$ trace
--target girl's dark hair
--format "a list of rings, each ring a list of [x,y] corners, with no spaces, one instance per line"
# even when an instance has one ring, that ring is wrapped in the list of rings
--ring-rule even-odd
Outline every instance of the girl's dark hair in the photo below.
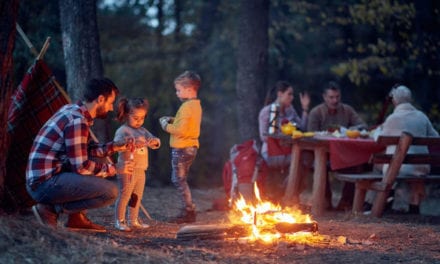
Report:
[[[128,114],[134,109],[144,109],[148,112],[149,107],[149,103],[147,99],[140,98],[126,99],[128,98],[123,98],[119,100],[116,118],[119,122],[123,122],[126,121]]]
[[[278,92],[284,92],[290,87],[292,87],[292,85],[286,81],[285,81],[279,80],[281,81],[277,81],[275,85],[270,89],[269,90],[266,96],[265,101],[265,105],[267,105],[274,101],[276,98]]]

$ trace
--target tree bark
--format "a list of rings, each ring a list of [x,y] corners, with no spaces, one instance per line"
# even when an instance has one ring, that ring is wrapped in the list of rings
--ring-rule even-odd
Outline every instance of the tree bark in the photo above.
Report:
[[[103,66],[100,51],[99,33],[97,22],[97,8],[95,0],[59,0],[63,46],[67,83],[67,90],[73,102],[82,99],[82,92],[84,91],[87,81],[93,78],[99,78],[103,77]],[[101,142],[106,142],[110,140],[110,119],[104,120],[95,120],[93,128],[96,135]]]
[[[268,24],[269,0],[243,0],[240,4],[238,31],[237,58],[237,74],[236,87],[238,103],[237,111],[239,126],[239,133],[242,141],[252,138],[258,138],[258,114],[259,110],[262,106],[262,100],[258,99],[263,97],[266,85],[267,73],[268,41]]]
[[[4,201],[5,190],[6,166],[6,162],[9,145],[9,140],[7,134],[7,128],[8,112],[11,96],[14,89],[13,76],[13,52],[15,44],[16,34],[16,24],[18,12],[19,2],[18,0],[12,0],[8,1],[2,1],[0,4],[0,61],[1,65],[0,72],[0,149],[0,170],[0,207],[3,208],[2,200]]]

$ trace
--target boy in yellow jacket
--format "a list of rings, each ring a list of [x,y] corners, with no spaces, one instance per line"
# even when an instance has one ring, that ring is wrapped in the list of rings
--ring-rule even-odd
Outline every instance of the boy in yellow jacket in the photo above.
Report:
[[[174,84],[177,97],[183,102],[174,117],[164,116],[159,119],[162,129],[170,134],[171,159],[172,167],[172,173],[171,180],[176,187],[180,195],[183,209],[180,215],[170,221],[176,223],[188,223],[195,222],[196,218],[195,205],[192,200],[191,193],[187,180],[189,170],[196,156],[199,147],[200,123],[201,125],[202,111],[200,100],[196,97],[201,84],[201,80],[198,74],[190,71],[185,71],[174,80]]]

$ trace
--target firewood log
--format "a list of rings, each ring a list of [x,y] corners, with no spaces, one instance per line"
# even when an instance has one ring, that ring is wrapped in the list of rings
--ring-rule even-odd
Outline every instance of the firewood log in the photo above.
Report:
[[[176,235],[177,239],[187,240],[196,239],[219,239],[235,237],[242,237],[250,235],[250,226],[246,225],[236,225],[214,224],[211,225],[188,225],[183,227],[178,231]]]

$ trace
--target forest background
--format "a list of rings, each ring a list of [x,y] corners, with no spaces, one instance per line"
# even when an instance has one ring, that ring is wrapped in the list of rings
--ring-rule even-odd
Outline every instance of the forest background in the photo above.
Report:
[[[257,121],[252,122],[255,126],[248,132],[240,131],[240,125],[246,122],[241,105],[243,97],[256,97],[256,103],[250,105],[255,114],[263,107],[268,92],[277,80],[288,80],[295,89],[294,107],[300,111],[298,92],[308,91],[312,97],[312,107],[322,102],[321,92],[324,85],[330,80],[337,80],[341,85],[343,101],[352,105],[363,117],[369,125],[375,125],[388,93],[394,83],[406,84],[413,92],[416,105],[428,115],[438,130],[440,126],[439,104],[440,100],[440,29],[439,1],[432,0],[414,1],[365,0],[339,1],[289,1],[275,0],[267,1],[268,22],[255,24],[255,29],[267,31],[267,42],[254,41],[253,45],[267,51],[267,59],[258,78],[259,85],[243,93],[238,76],[240,62],[244,64],[242,52],[253,47],[244,46],[243,37],[253,28],[239,26],[244,18],[240,10],[241,1],[163,0],[115,0],[97,2],[97,7],[100,48],[105,75],[116,83],[124,97],[146,97],[150,102],[151,107],[144,126],[162,140],[162,148],[150,152],[150,165],[147,181],[149,185],[169,185],[170,165],[168,137],[160,128],[158,117],[165,115],[174,115],[180,104],[175,95],[173,80],[178,74],[188,69],[198,72],[203,80],[199,96],[204,110],[200,140],[201,145],[197,159],[192,167],[191,184],[199,186],[218,186],[222,184],[221,176],[224,162],[229,158],[229,150],[235,144],[258,135]],[[19,7],[18,22],[36,47],[41,47],[47,37],[51,36],[51,44],[45,56],[45,60],[53,71],[57,79],[67,90],[72,99],[77,99],[75,88],[67,85],[62,39],[58,1],[44,1],[22,0]],[[14,52],[14,83],[16,87],[35,57],[17,34]],[[109,130],[109,136],[113,134],[119,123],[112,121]]]

